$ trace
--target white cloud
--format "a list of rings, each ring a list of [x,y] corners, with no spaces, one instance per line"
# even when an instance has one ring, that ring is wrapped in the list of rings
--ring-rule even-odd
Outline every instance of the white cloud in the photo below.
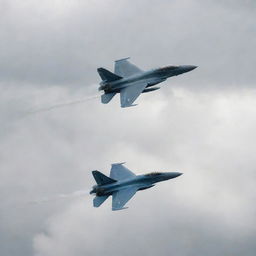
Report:
[[[254,255],[255,219],[254,194],[255,162],[254,158],[255,102],[254,44],[255,6],[252,2],[226,1],[139,1],[135,5],[128,1],[0,1],[1,22],[0,71],[1,82],[0,107],[0,158],[1,162],[0,181],[1,210],[0,215],[0,255],[31,255],[44,256],[60,254],[89,255],[173,254],[180,255],[232,255],[237,254]],[[100,66],[111,69],[113,60],[130,55],[133,61],[144,69],[167,64],[194,64],[200,67],[188,74],[170,79],[160,91],[140,96],[137,108],[120,109],[118,96],[109,105],[101,105],[99,99],[32,115],[25,115],[26,111],[83,98],[96,94],[99,78],[95,69]],[[108,174],[111,162],[126,161],[129,168],[140,173],[155,170],[178,170],[184,173],[182,177],[138,194],[129,204],[129,210],[112,214],[109,201],[99,209],[93,209],[89,198],[74,202],[50,202],[44,205],[26,206],[28,201],[72,192],[81,189],[89,189],[93,182],[90,171],[96,168]]]

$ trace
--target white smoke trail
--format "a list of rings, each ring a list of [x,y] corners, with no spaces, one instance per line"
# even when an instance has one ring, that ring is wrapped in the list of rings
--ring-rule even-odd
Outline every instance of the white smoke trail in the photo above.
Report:
[[[65,107],[66,106],[73,105],[86,102],[92,100],[96,99],[100,97],[100,95],[96,95],[98,96],[94,96],[85,98],[72,101],[61,103],[56,104],[48,107],[32,110],[28,111],[27,114],[35,114],[41,112],[45,112],[53,110],[57,108]]]
[[[80,190],[67,194],[61,194],[54,196],[50,198],[43,198],[38,200],[34,200],[27,202],[30,204],[37,204],[49,202],[61,200],[66,199],[74,198],[78,197],[89,196],[89,190]]]

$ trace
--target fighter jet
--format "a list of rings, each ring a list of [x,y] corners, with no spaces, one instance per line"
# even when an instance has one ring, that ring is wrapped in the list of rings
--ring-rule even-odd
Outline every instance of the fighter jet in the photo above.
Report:
[[[153,91],[160,89],[160,87],[152,87],[166,80],[167,78],[178,75],[194,70],[197,66],[188,65],[176,66],[168,66],[147,71],[144,71],[128,61],[129,58],[123,58],[125,59],[115,60],[115,69],[113,73],[103,68],[98,68],[97,70],[102,80],[100,83],[99,91],[104,91],[104,93],[101,97],[101,102],[105,104],[109,103],[116,93],[120,93],[121,108],[135,106],[134,101],[138,98],[140,94]]]
[[[91,172],[97,184],[92,187],[90,194],[94,194],[96,195],[93,201],[94,207],[99,207],[108,197],[112,195],[112,211],[126,209],[125,205],[135,194],[138,190],[144,190],[153,187],[155,183],[175,178],[181,175],[183,173],[175,172],[153,172],[141,175],[136,175],[131,171],[124,166],[123,163],[112,164],[112,165],[109,177],[100,172],[96,170]]]

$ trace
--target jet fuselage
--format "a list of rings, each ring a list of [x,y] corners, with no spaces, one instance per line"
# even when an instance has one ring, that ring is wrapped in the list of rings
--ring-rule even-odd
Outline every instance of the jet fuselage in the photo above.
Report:
[[[175,76],[191,71],[196,68],[196,66],[188,65],[184,65],[180,66],[168,66],[143,72],[138,73],[128,77],[122,78],[118,80],[110,82],[102,81],[100,84],[99,90],[103,90],[107,93],[116,92],[120,92],[120,90],[131,85],[136,82],[140,81],[144,81],[147,85],[146,87],[150,87],[160,83],[164,81],[168,78],[174,76]]]
[[[128,188],[129,187],[136,186],[139,190],[143,190],[152,187],[155,183],[175,178],[181,175],[181,173],[177,172],[166,172],[164,173],[160,172],[156,172],[154,173],[150,173],[142,175],[138,175],[133,178],[125,179],[126,180],[117,181],[113,183],[102,185],[95,185],[90,193],[90,194],[94,194],[94,193],[98,196],[103,196],[110,195],[117,191]]]

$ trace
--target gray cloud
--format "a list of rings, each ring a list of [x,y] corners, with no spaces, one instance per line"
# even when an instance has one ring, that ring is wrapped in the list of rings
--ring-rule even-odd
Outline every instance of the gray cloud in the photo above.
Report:
[[[27,82],[39,84],[65,84],[69,86],[77,84],[84,85],[94,82],[98,78],[94,70],[101,65],[111,67],[113,59],[125,56],[132,56],[134,61],[146,68],[172,63],[177,64],[189,63],[200,65],[200,76],[193,75],[193,83],[200,87],[213,86],[217,83],[227,87],[253,84],[255,80],[253,49],[255,44],[254,29],[254,14],[255,4],[248,2],[242,4],[243,8],[238,8],[242,3],[232,4],[226,1],[218,3],[211,1],[154,1],[139,1],[135,6],[126,1],[99,1],[77,1],[54,1],[51,5],[48,1],[40,2],[28,1],[24,4],[17,1],[2,1],[2,6],[5,11],[2,17],[0,69],[2,79],[21,82]],[[187,84],[190,78],[178,83]]]
[[[195,254],[235,254],[254,255],[255,219],[255,158],[254,131],[256,127],[255,112],[255,80],[253,48],[255,44],[254,19],[255,3],[248,1],[223,1],[216,3],[212,1],[140,1],[133,5],[127,1],[49,1],[39,2],[1,1],[0,96],[0,158],[1,162],[0,183],[0,255],[33,255],[40,256],[63,255],[136,255],[175,254],[179,256]],[[120,109],[117,97],[108,105],[101,105],[98,99],[28,116],[28,111],[97,95],[98,80],[97,67],[102,66],[111,69],[113,60],[130,55],[133,61],[144,69],[167,64],[195,64],[201,66],[196,71],[167,81],[160,91],[140,96],[137,108]],[[160,170],[179,170],[185,174],[175,180],[138,194],[129,204],[129,210],[115,213],[110,211],[110,201],[97,210],[92,208],[90,197],[73,201],[55,201],[40,205],[29,205],[28,201],[89,189],[94,182],[89,171],[96,169],[108,173],[111,162],[127,161],[127,166],[137,172]]]

